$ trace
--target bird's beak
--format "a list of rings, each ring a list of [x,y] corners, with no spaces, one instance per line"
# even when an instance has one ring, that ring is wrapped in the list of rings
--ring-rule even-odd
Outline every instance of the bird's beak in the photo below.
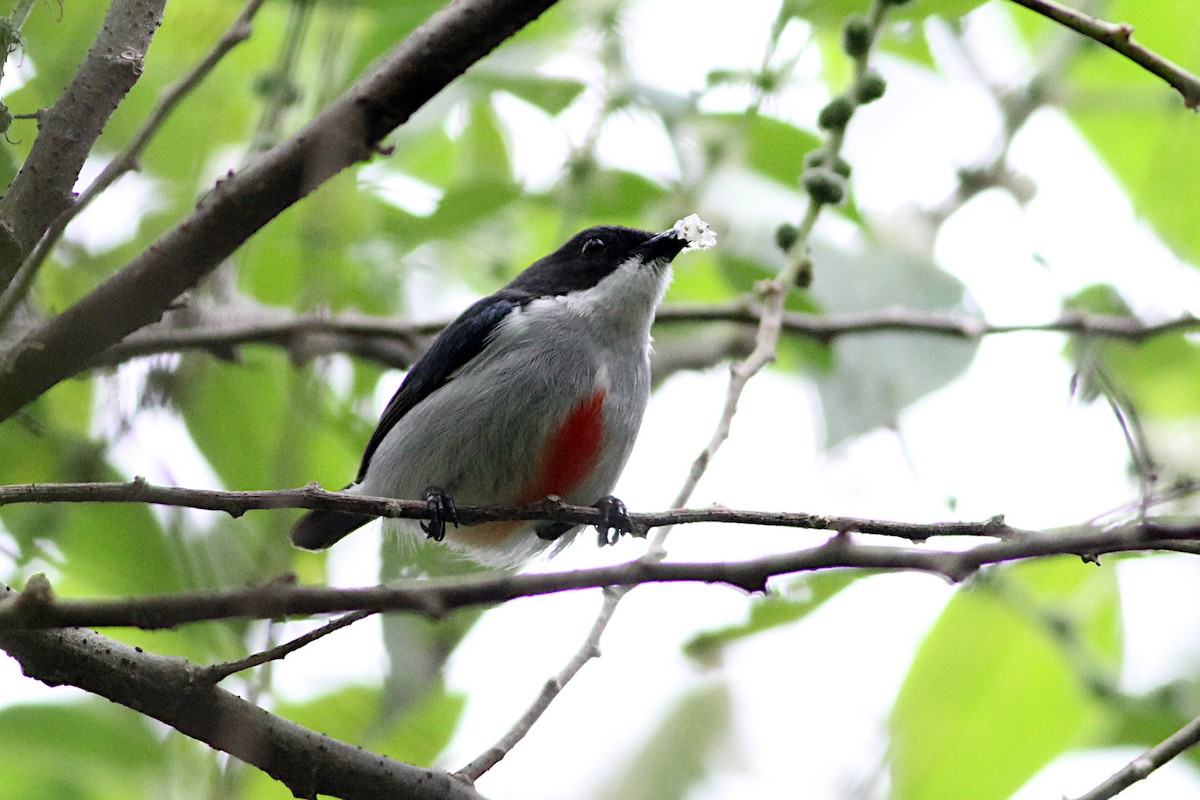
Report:
[[[677,230],[673,228],[656,235],[637,248],[637,252],[643,254],[643,262],[647,263],[659,260],[669,262],[687,246],[688,242],[678,236]]]

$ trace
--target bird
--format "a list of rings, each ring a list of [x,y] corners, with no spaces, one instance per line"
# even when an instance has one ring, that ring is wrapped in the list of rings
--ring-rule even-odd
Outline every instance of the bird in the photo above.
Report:
[[[604,513],[599,543],[612,543],[631,528],[624,504],[611,494],[637,438],[650,393],[651,324],[672,276],[672,260],[685,249],[706,249],[715,243],[715,233],[693,213],[662,233],[610,225],[587,228],[524,270],[500,290],[475,302],[442,331],[412,367],[386,407],[364,451],[356,478],[344,491],[357,495],[425,500],[431,510],[431,521],[391,519],[387,524],[404,534],[436,538],[483,566],[512,567],[566,546],[584,526],[552,521],[504,521],[458,526],[454,503],[478,505],[518,505],[556,496],[573,505],[593,505]],[[296,521],[289,538],[298,548],[325,549],[376,517],[366,513],[314,508]]]

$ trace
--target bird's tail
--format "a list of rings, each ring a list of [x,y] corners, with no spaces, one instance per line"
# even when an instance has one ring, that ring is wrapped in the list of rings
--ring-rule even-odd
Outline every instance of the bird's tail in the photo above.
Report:
[[[319,550],[328,548],[353,531],[376,518],[370,514],[320,509],[316,509],[308,512],[297,521],[290,532],[290,539],[295,546],[310,550]]]

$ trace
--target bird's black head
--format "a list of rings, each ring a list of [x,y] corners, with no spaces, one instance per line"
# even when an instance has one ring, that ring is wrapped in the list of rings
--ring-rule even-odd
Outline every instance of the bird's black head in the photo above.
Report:
[[[660,234],[617,226],[597,226],[582,231],[553,253],[537,261],[518,276],[505,288],[534,296],[556,296],[593,287],[623,264],[634,258],[647,268],[658,269],[672,260],[688,243],[672,230]]]

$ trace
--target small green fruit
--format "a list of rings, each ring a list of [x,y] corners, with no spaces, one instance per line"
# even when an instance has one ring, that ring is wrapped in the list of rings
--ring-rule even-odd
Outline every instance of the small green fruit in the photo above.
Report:
[[[887,84],[883,76],[873,69],[867,69],[859,78],[855,87],[855,96],[860,104],[866,104],[875,101],[884,95]]]
[[[794,225],[790,223],[781,223],[775,232],[775,242],[779,249],[785,253],[791,250],[799,238],[799,229]]]
[[[871,32],[869,24],[863,16],[852,16],[846,22],[843,32],[842,46],[847,55],[856,59],[865,57],[869,51],[871,43]]]
[[[850,100],[843,96],[839,96],[830,101],[820,112],[818,118],[818,124],[822,129],[834,131],[843,129],[852,115],[854,107]]]
[[[814,202],[824,204],[839,204],[843,198],[845,191],[845,179],[832,170],[823,167],[806,171],[802,180],[805,189]]]

